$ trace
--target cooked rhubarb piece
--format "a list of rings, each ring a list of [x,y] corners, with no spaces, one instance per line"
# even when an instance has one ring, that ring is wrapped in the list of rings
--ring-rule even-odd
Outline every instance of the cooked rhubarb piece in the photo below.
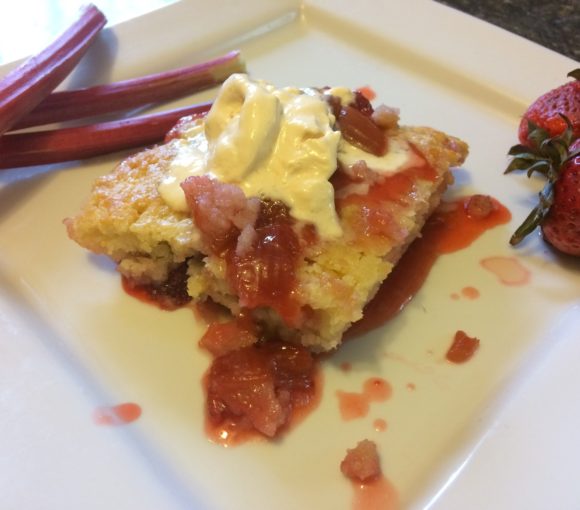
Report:
[[[243,315],[234,319],[224,322],[215,321],[210,323],[207,330],[202,337],[200,341],[200,345],[216,357],[222,356],[231,352],[254,345],[258,340],[258,332],[256,326],[250,316]]]
[[[372,441],[366,439],[359,442],[355,448],[347,450],[347,454],[341,463],[340,468],[343,474],[350,479],[357,482],[368,482],[378,478],[381,474],[380,461],[376,444]]]
[[[243,347],[216,358],[213,362],[208,375],[207,388],[207,410],[210,422],[215,426],[221,425],[227,422],[235,424],[238,429],[254,429],[266,436],[273,437],[287,423],[294,408],[304,406],[313,393],[315,363],[309,351],[302,347],[283,343],[278,341],[271,341],[255,347]]]
[[[106,18],[94,5],[90,4],[82,8],[79,18],[60,36],[43,51],[27,60],[0,80],[0,136],[14,126],[18,120],[31,111],[63,81],[74,68],[86,52],[97,35],[106,23]]]

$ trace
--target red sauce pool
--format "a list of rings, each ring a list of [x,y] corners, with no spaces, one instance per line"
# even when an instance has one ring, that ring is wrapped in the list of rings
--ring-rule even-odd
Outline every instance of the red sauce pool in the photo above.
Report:
[[[187,294],[187,263],[182,263],[171,271],[166,282],[159,285],[141,285],[133,283],[126,277],[122,276],[122,286],[125,292],[135,298],[141,301],[159,308],[170,311],[178,309],[186,305],[191,301],[191,297]]]
[[[386,380],[376,377],[371,377],[364,382],[363,389],[361,393],[338,391],[336,393],[339,404],[339,409],[341,416],[344,421],[349,421],[367,416],[369,411],[371,402],[382,402],[388,400],[392,394],[392,387]]]
[[[527,284],[531,278],[531,273],[519,260],[514,257],[509,257],[495,256],[485,258],[480,261],[481,266],[495,275],[502,284],[509,286],[519,286]]]
[[[367,416],[370,406],[369,400],[362,394],[356,393],[346,392],[339,390],[336,393],[339,403],[339,409],[341,417],[344,421],[349,421]]]
[[[480,292],[475,288],[471,286],[466,286],[468,287],[464,287],[461,291],[461,294],[468,299],[473,300],[478,299],[480,296]]]
[[[467,215],[466,206],[470,197],[463,197],[443,204],[431,217],[423,230],[423,235],[412,244],[380,288],[375,297],[365,308],[362,319],[353,325],[345,334],[345,338],[351,338],[362,334],[381,326],[397,314],[407,305],[422,286],[434,264],[440,255],[457,251],[470,245],[486,231],[498,225],[506,223],[512,218],[509,210],[495,199],[491,199],[494,206],[490,214],[483,219]]]
[[[377,377],[371,377],[364,382],[363,389],[363,394],[367,397],[369,401],[381,402],[386,400],[390,398],[392,394],[392,388],[390,384],[385,380],[381,378]]]
[[[395,510],[399,508],[399,497],[396,489],[383,475],[378,478],[369,482],[363,483],[351,481],[353,491],[352,510]]]
[[[94,410],[93,417],[93,421],[99,425],[116,426],[129,424],[137,420],[142,415],[142,409],[137,403],[123,403],[113,406],[101,406]]]
[[[348,362],[344,362],[340,364],[340,367],[341,371],[346,372],[346,373],[351,371],[352,369],[352,364]]]
[[[384,432],[387,428],[388,425],[385,419],[378,418],[373,421],[373,427],[375,431],[380,432]]]
[[[468,336],[464,331],[458,330],[455,335],[453,342],[446,354],[446,359],[453,363],[459,364],[464,363],[471,359],[479,347],[480,342],[477,338]]]

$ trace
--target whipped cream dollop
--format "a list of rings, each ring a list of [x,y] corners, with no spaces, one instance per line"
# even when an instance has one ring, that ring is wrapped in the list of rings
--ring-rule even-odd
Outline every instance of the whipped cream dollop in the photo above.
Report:
[[[167,204],[175,210],[184,211],[188,209],[180,183],[192,175],[207,175],[222,182],[237,184],[247,196],[281,200],[289,207],[291,215],[298,220],[314,224],[320,236],[326,239],[340,237],[342,231],[335,207],[334,190],[329,180],[336,169],[339,160],[347,166],[361,159],[367,160],[369,167],[381,172],[391,173],[406,162],[411,148],[397,144],[383,156],[379,158],[354,147],[341,138],[340,130],[334,130],[335,118],[323,94],[331,94],[340,97],[343,104],[348,104],[355,97],[348,88],[333,88],[323,92],[313,89],[284,88],[278,89],[266,82],[253,80],[244,74],[234,74],[227,79],[206,118],[197,122],[175,143],[179,144],[177,155],[172,162],[168,174],[159,186],[159,192]]]
[[[189,176],[206,174],[223,182],[238,184],[248,197],[255,196],[281,200],[288,206],[293,217],[315,225],[322,238],[334,238],[340,236],[342,231],[334,205],[334,191],[329,179],[336,169],[337,153],[341,133],[333,130],[334,118],[327,104],[317,92],[308,89],[286,88],[278,89],[264,82],[251,80],[244,74],[235,74],[227,79],[205,120],[195,125],[181,141],[177,157],[172,161],[169,174],[159,186],[160,195],[173,209],[186,211],[187,205],[179,184]]]

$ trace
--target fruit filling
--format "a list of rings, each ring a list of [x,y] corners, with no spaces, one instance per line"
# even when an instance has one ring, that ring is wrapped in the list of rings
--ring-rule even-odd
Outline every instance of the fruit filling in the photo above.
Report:
[[[214,359],[207,376],[207,409],[208,419],[212,427],[219,430],[235,430],[238,435],[256,430],[267,437],[273,437],[289,422],[294,411],[308,405],[314,396],[316,363],[310,352],[303,347],[273,340],[231,351]]]

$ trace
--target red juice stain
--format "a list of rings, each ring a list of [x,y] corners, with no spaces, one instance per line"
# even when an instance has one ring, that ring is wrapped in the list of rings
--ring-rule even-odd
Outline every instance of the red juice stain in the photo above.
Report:
[[[475,288],[471,286],[466,286],[468,287],[464,287],[461,291],[461,294],[468,299],[473,300],[474,300],[480,297],[480,292]]]
[[[451,299],[456,301],[460,299],[460,295],[457,293],[452,293],[450,296]]]
[[[400,508],[399,497],[396,489],[387,478],[382,475],[377,478],[369,482],[361,483],[362,482],[351,481],[353,489],[352,510],[395,510]]]
[[[387,428],[387,424],[386,420],[379,418],[378,418],[373,421],[373,427],[375,431],[380,432],[384,432]]]
[[[531,272],[525,267],[521,263],[518,259],[514,257],[498,256],[486,257],[479,262],[481,266],[495,275],[502,284],[509,286],[519,286],[527,284],[530,280],[531,276]]]
[[[367,416],[369,411],[371,402],[383,402],[390,398],[392,394],[392,387],[388,382],[381,378],[375,377],[371,377],[364,382],[363,389],[361,393],[338,391],[336,393],[339,403],[339,409],[341,416],[344,421],[349,421]]]
[[[185,262],[171,270],[166,281],[160,284],[138,284],[122,275],[122,286],[125,292],[135,298],[143,302],[156,306],[161,309],[170,311],[178,309],[190,303],[191,299],[187,292],[187,263]]]
[[[344,421],[350,421],[354,419],[365,417],[368,413],[370,405],[368,399],[362,394],[358,393],[346,392],[339,390],[336,392],[339,402],[339,409],[341,416]]]
[[[129,279],[122,275],[121,280],[122,287],[125,292],[132,297],[142,302],[152,305],[158,306],[158,302],[152,297],[148,287],[143,285],[138,285],[134,283]]]
[[[344,362],[340,364],[340,370],[346,373],[351,371],[352,369],[352,364],[348,362]]]
[[[451,362],[457,364],[464,363],[472,358],[475,353],[479,348],[480,340],[474,337],[469,337],[464,331],[458,330],[455,335],[453,342],[446,354],[446,359]]]
[[[381,402],[386,400],[390,398],[392,394],[392,388],[390,384],[385,380],[381,378],[375,377],[371,377],[364,382],[363,389],[363,395],[370,401]]]
[[[416,389],[416,385],[414,383],[410,382],[408,384],[407,382],[406,388],[410,391],[415,391]]]
[[[473,196],[467,196],[443,203],[430,219],[427,224],[427,235],[430,243],[438,254],[452,253],[468,247],[486,231],[499,225],[507,223],[511,220],[511,214],[508,209],[495,199],[490,197],[491,205],[489,213],[483,217],[470,215],[468,211],[470,202]]]
[[[103,406],[96,408],[93,414],[93,419],[96,424],[112,426],[125,425],[135,421],[142,415],[142,409],[137,403],[123,403],[113,406]]]
[[[388,277],[383,283],[372,301],[365,307],[362,319],[354,324],[345,334],[345,338],[351,338],[362,334],[381,326],[401,311],[411,300],[421,287],[439,256],[457,251],[469,246],[486,231],[496,226],[509,222],[511,215],[508,209],[495,199],[490,198],[492,206],[485,218],[467,214],[470,197],[462,197],[452,201],[443,203],[427,222],[422,232],[422,236],[414,241]]]

